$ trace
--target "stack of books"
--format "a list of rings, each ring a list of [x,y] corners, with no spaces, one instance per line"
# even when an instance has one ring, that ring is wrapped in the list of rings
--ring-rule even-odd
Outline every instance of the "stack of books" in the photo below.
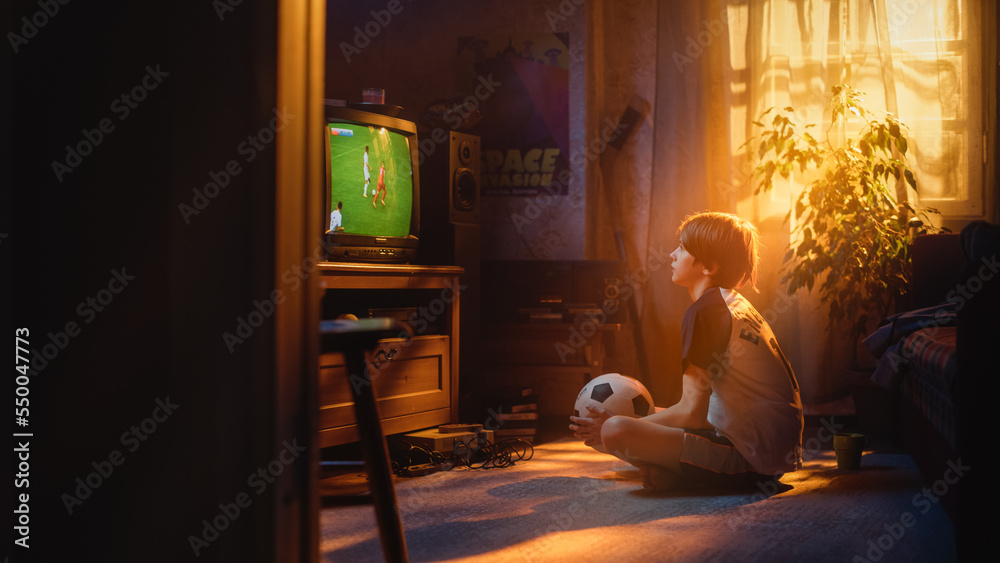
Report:
[[[537,396],[532,387],[500,388],[488,409],[489,416],[495,418],[494,433],[497,442],[512,439],[519,439],[533,444],[538,428],[539,418]]]

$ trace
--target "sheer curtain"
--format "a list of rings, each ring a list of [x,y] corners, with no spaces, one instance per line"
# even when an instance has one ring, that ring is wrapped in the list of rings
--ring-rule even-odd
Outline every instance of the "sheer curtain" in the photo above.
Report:
[[[824,113],[832,85],[847,83],[865,92],[868,107],[893,112],[911,128],[910,163],[915,170],[919,193],[902,191],[902,195],[942,210],[941,224],[956,227],[983,214],[993,197],[983,184],[983,118],[982,56],[981,29],[995,35],[994,10],[963,0],[792,0],[626,1],[610,6],[609,2],[592,1],[591,46],[588,55],[602,77],[615,74],[629,54],[646,57],[627,61],[631,79],[590,83],[597,93],[589,94],[590,121],[596,122],[637,90],[650,99],[650,114],[636,134],[643,145],[632,144],[595,160],[590,171],[598,183],[590,195],[608,215],[593,215],[596,235],[616,229],[624,232],[632,267],[656,266],[647,249],[676,247],[676,227],[686,214],[709,209],[739,213],[760,227],[765,245],[759,292],[744,292],[772,325],[800,380],[804,401],[814,404],[845,397],[849,388],[845,373],[851,366],[852,346],[839,328],[827,328],[827,314],[816,296],[803,291],[787,297],[780,271],[791,227],[784,219],[804,181],[797,177],[764,195],[754,197],[749,165],[739,148],[753,132],[751,123],[765,108],[793,106],[799,119],[824,131],[829,119]],[[637,291],[654,393],[659,401],[677,395],[679,375],[679,322],[690,298],[670,282],[669,268],[648,268],[647,282]],[[595,257],[613,258],[603,235],[589,244]],[[649,60],[650,47],[641,40],[655,38],[655,60]]]
[[[752,1],[735,9],[746,12],[751,33],[742,42],[744,53],[733,50],[734,59],[743,58],[750,78],[747,102],[752,115],[772,106],[793,105],[802,120],[819,124],[829,117],[821,114],[833,84],[847,83],[865,92],[869,107],[894,113],[910,127],[911,159],[918,181],[920,203],[942,210],[942,220],[955,224],[984,215],[985,193],[982,172],[984,122],[981,41],[983,3],[958,0],[782,0]]]
[[[828,128],[830,116],[824,112],[833,85],[847,83],[865,92],[868,108],[894,113],[911,128],[909,159],[917,177],[918,193],[898,185],[898,196],[940,209],[943,215],[934,218],[938,225],[955,225],[983,213],[982,163],[975,158],[982,153],[981,84],[978,51],[979,3],[950,0],[887,1],[883,0],[754,0],[730,6],[746,24],[740,43],[732,42],[731,61],[742,63],[747,75],[743,108],[733,107],[735,141],[753,134],[751,120],[768,107],[793,106],[801,123],[817,123],[819,132]],[[776,316],[776,331],[789,337],[784,340],[802,379],[804,397],[818,403],[845,395],[849,381],[842,375],[852,367],[853,343],[845,339],[841,327],[826,327],[826,310],[814,295],[799,291],[788,314]],[[766,237],[782,250],[787,242],[787,224],[772,232],[773,218],[788,213],[792,201],[808,178],[794,178],[767,196],[745,199],[752,187],[748,181],[739,209],[767,227]],[[775,275],[761,291],[772,295],[784,291]],[[733,38],[741,33],[741,26],[732,26]],[[863,365],[866,357],[864,350],[857,353]],[[781,259],[770,253],[772,266]],[[745,155],[733,154],[744,163]]]

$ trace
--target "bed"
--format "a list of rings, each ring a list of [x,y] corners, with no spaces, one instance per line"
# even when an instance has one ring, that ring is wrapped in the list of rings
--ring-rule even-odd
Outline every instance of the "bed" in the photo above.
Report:
[[[928,485],[928,489],[954,519],[957,534],[973,532],[977,507],[988,506],[985,495],[994,493],[986,467],[995,447],[990,440],[976,434],[991,429],[990,414],[1000,407],[986,392],[983,381],[1000,373],[1000,361],[995,357],[1000,350],[1000,265],[997,258],[1000,251],[1000,227],[976,221],[957,233],[917,236],[912,247],[913,272],[907,304],[865,339],[864,345],[878,361],[871,380],[891,393],[895,423],[894,440],[909,451]],[[987,479],[979,488],[979,476]]]

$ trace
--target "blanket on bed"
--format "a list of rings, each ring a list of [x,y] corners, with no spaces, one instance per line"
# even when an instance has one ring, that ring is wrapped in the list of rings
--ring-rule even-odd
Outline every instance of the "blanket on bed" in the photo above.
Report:
[[[879,361],[872,376],[874,382],[887,389],[896,389],[899,384],[899,377],[904,366],[916,366],[924,373],[940,380],[943,385],[942,391],[949,391],[955,368],[955,330],[957,315],[961,302],[957,300],[948,300],[935,306],[909,311],[888,317],[880,327],[863,341],[866,348]]]

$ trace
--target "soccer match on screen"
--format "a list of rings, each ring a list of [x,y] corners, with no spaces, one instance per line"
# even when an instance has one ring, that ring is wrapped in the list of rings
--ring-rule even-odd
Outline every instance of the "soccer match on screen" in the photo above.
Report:
[[[329,231],[376,236],[405,236],[409,234],[413,193],[413,185],[410,149],[406,138],[387,129],[346,123],[330,123],[328,127],[331,165]]]

